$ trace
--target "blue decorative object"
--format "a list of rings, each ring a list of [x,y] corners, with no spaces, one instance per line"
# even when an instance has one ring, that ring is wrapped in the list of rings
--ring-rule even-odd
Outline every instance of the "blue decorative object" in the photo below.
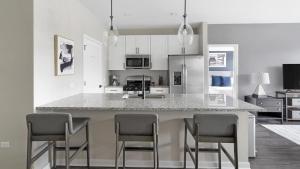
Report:
[[[231,77],[229,76],[223,76],[221,77],[222,81],[222,85],[220,85],[226,87],[231,86]]]
[[[222,76],[212,76],[212,86],[221,86],[222,84]]]

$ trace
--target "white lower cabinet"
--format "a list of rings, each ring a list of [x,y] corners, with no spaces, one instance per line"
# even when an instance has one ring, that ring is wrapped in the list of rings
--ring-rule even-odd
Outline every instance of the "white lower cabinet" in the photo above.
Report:
[[[150,94],[168,94],[169,92],[169,87],[150,87]]]
[[[123,86],[107,86],[109,87],[105,87],[105,93],[117,93],[122,94],[123,92]]]

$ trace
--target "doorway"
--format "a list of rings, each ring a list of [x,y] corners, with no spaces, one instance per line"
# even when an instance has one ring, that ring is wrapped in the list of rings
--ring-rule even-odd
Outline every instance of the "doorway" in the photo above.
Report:
[[[238,98],[238,44],[211,44],[207,47],[209,48],[208,65],[208,74],[207,78],[208,86],[208,93],[214,95],[218,97],[224,98],[225,95],[230,96],[234,98]]]
[[[94,39],[86,35],[84,35],[83,41],[84,45],[83,58],[83,77],[84,83],[83,92],[86,93],[104,93],[104,89],[103,85],[105,84],[106,78],[106,69],[105,65],[106,65],[103,49],[103,44],[97,40]]]

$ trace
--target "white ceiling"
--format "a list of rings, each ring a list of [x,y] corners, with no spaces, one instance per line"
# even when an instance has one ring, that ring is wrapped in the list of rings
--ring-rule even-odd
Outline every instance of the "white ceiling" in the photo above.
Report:
[[[300,0],[187,0],[187,3],[189,22],[193,23],[202,22],[207,22],[211,24],[220,23],[290,23],[300,23]],[[182,19],[184,0],[113,0],[115,21],[119,29],[138,28],[151,28],[172,27],[179,24]],[[79,0],[88,8],[103,22],[108,23],[110,12],[110,0]]]

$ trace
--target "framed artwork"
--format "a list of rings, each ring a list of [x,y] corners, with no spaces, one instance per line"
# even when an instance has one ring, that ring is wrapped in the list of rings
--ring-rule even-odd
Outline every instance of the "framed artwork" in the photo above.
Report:
[[[226,54],[225,52],[223,53],[210,53],[209,56],[209,67],[226,67]]]
[[[54,38],[55,56],[55,75],[58,76],[65,75],[69,75],[74,74],[74,41],[73,41],[57,35],[56,34]]]
[[[209,94],[208,97],[209,100],[208,101],[209,105],[212,106],[226,106],[226,95],[224,94]]]

